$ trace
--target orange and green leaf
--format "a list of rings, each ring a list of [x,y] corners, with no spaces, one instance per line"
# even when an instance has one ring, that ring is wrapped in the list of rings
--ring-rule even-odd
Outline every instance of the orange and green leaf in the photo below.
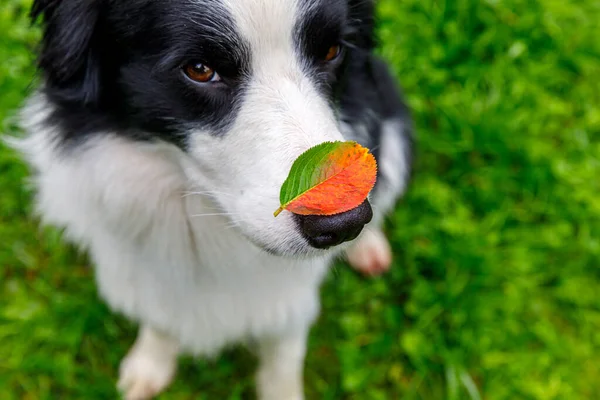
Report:
[[[280,194],[280,208],[274,213],[275,217],[285,210],[302,215],[331,215],[348,211],[359,206],[366,198],[376,183],[377,167],[374,156],[365,148],[355,142],[325,142],[308,150],[298,157],[292,166],[288,177],[282,186]]]

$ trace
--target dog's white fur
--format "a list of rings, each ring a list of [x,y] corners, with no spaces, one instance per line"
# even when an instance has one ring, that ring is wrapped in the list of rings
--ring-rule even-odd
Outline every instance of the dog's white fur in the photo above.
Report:
[[[279,189],[296,157],[311,146],[330,140],[345,140],[333,114],[305,75],[292,38],[296,2],[267,0],[242,3],[233,0],[225,1],[253,52],[252,78],[245,101],[233,126],[222,138],[203,132],[192,132],[189,154],[169,144],[133,142],[108,132],[87,140],[77,152],[62,153],[56,144],[57,132],[43,123],[52,107],[42,94],[34,95],[22,115],[28,137],[15,143],[35,169],[38,211],[45,223],[65,228],[65,235],[88,250],[96,267],[96,278],[101,296],[115,310],[142,324],[138,340],[121,366],[120,387],[129,399],[147,399],[163,390],[174,376],[177,355],[183,352],[211,357],[227,345],[252,340],[257,342],[260,361],[258,391],[260,400],[302,400],[302,369],[308,332],[319,311],[319,287],[336,252],[316,253],[299,234],[290,215],[285,213],[274,219],[273,212],[278,206]],[[390,122],[390,132],[383,132],[381,173],[390,175],[388,182],[398,182],[373,198],[376,217],[348,256],[361,270],[383,270],[392,262],[389,246],[379,229],[382,214],[393,206],[394,199],[403,191],[404,174],[397,167],[405,155],[404,143],[398,142],[398,122]],[[265,253],[257,244],[290,255],[285,257]],[[311,253],[311,257],[294,256],[294,250]]]

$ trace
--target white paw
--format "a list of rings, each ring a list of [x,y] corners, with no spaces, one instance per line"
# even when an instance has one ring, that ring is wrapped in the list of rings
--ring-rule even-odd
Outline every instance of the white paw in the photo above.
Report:
[[[295,387],[284,387],[274,382],[269,382],[269,389],[265,388],[265,384],[263,382],[262,387],[258,387],[257,400],[304,400],[304,396],[299,388]]]
[[[382,231],[368,229],[358,239],[356,243],[346,251],[347,260],[353,268],[366,275],[373,276],[380,275],[388,271],[392,262],[392,255],[391,248],[387,239]]]
[[[147,400],[151,399],[163,391],[171,382],[174,376],[176,368],[176,360],[167,360],[158,358],[134,348],[121,363],[118,387],[125,400]]]

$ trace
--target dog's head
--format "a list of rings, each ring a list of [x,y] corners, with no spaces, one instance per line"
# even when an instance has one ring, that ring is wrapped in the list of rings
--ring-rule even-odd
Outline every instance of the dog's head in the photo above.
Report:
[[[281,254],[309,253],[352,239],[373,216],[368,203],[350,212],[331,217],[297,217],[287,212],[274,219],[273,212],[279,205],[279,190],[297,156],[312,146],[327,141],[343,140],[338,121],[338,101],[346,86],[362,78],[352,66],[364,58],[373,46],[372,33],[373,7],[371,0],[36,0],[32,16],[44,18],[44,35],[39,63],[45,79],[45,94],[58,107],[54,117],[63,127],[65,146],[74,146],[86,137],[108,131],[117,132],[134,140],[162,140],[177,146],[192,164],[191,175],[199,191],[209,192],[223,212],[228,213],[241,232],[266,249]]]

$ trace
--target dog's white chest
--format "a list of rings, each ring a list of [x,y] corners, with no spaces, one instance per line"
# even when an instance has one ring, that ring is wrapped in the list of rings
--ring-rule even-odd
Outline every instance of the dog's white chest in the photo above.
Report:
[[[170,260],[168,265],[158,262],[155,255],[160,253],[161,243],[146,244],[147,252],[128,253],[129,245],[117,250],[119,243],[113,243],[113,252],[100,254],[102,268],[97,270],[99,286],[104,298],[115,308],[127,314],[130,318],[142,320],[168,332],[179,340],[183,348],[194,353],[209,354],[219,351],[222,347],[245,339],[279,333],[304,327],[316,317],[319,307],[318,290],[329,263],[327,259],[308,260],[288,259],[271,255],[259,249],[228,225],[228,220],[220,216],[212,215],[203,206],[201,210],[187,209],[192,212],[188,232],[193,241],[193,249],[183,246],[176,251],[163,253],[179,256]],[[173,230],[172,235],[185,235],[185,230]],[[113,260],[105,259],[111,254],[116,255]],[[181,237],[180,243],[186,243],[186,237]]]

